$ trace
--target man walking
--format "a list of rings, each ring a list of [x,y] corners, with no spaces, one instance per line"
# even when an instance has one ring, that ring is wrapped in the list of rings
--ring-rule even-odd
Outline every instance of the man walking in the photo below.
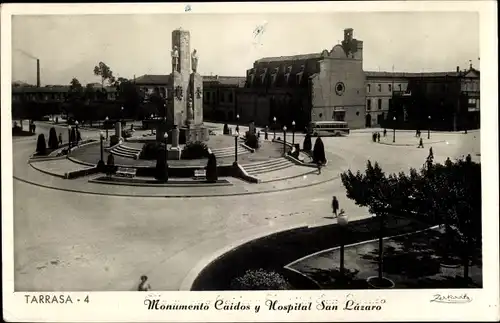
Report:
[[[333,213],[335,216],[336,217],[338,216],[337,211],[338,213],[339,207],[339,203],[336,197],[337,196],[333,196],[332,201],[332,207]]]
[[[424,139],[420,138],[418,147],[416,148],[424,148],[423,141],[423,140]]]
[[[59,133],[58,139],[59,145],[62,145],[63,141],[62,137],[62,133]]]

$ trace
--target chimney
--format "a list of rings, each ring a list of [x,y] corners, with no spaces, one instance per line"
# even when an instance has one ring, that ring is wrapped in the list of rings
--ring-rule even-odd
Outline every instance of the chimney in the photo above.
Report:
[[[37,78],[37,87],[40,87],[41,86],[40,77],[40,61],[41,60],[37,59],[37,76],[36,74]]]

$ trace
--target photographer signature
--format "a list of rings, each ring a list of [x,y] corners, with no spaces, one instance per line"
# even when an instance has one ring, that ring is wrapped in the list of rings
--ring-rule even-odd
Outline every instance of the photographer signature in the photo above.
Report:
[[[457,304],[462,303],[470,303],[472,300],[471,296],[470,298],[466,293],[458,295],[444,294],[434,294],[433,297],[430,302],[445,303],[453,303]]]

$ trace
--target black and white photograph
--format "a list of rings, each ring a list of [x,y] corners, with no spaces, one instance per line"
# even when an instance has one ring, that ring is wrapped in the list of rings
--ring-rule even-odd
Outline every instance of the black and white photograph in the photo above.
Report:
[[[441,1],[434,10],[406,9],[401,2],[398,10],[351,2],[358,10],[286,10],[287,3],[274,3],[274,10],[235,3],[224,13],[223,3],[178,3],[156,10],[113,5],[68,5],[60,12],[48,6],[19,13],[24,4],[2,14],[2,188],[4,259],[3,276],[10,281],[8,294],[36,320],[46,311],[93,311],[92,318],[105,319],[93,309],[104,304],[107,295],[93,296],[94,291],[133,296],[136,302],[119,303],[122,319],[146,320],[151,311],[157,320],[185,321],[186,312],[216,311],[206,320],[264,320],[279,312],[280,321],[311,317],[320,321],[380,316],[388,320],[413,318],[397,310],[411,309],[415,319],[465,318],[457,314],[477,310],[474,319],[498,320],[498,159],[496,18],[487,31],[482,24],[493,4],[452,6]],[[429,313],[410,307],[413,292]],[[166,292],[189,292],[174,302],[173,296],[158,296]]]

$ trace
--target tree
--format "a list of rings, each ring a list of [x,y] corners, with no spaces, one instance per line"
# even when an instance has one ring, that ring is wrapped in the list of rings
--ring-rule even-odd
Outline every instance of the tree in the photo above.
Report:
[[[326,159],[324,145],[322,140],[321,137],[317,137],[317,139],[316,139],[313,151],[313,162],[316,163],[326,164]]]
[[[114,83],[115,82],[115,78],[109,66],[108,66],[103,62],[99,62],[99,64],[98,65],[94,67],[94,75],[102,77],[101,78],[101,85],[103,89],[104,87],[104,82],[107,81],[110,85]]]
[[[57,149],[59,144],[56,131],[54,127],[52,127],[49,132],[49,139],[48,144],[49,148],[54,150]]]
[[[311,136],[308,132],[305,136],[303,144],[303,151],[311,151],[312,149],[312,145]]]
[[[45,155],[46,153],[46,144],[44,134],[39,134],[37,141],[37,145],[36,150],[37,154],[41,155]]]
[[[213,153],[209,155],[207,164],[206,169],[206,178],[208,182],[210,182],[214,183],[218,180],[217,167],[217,163],[215,153],[214,155]]]
[[[385,223],[385,219],[389,212],[393,211],[392,205],[397,188],[397,177],[390,175],[388,178],[377,163],[373,165],[369,160],[364,175],[359,170],[355,175],[349,170],[341,174],[341,179],[343,184],[346,189],[346,194],[348,198],[354,200],[356,205],[368,207],[370,213],[379,218],[379,230],[378,281],[379,285],[384,283],[383,270],[383,243]]]
[[[168,166],[166,154],[166,146],[161,148],[157,157],[155,172],[155,178],[160,181],[165,182],[169,181],[168,180]]]

